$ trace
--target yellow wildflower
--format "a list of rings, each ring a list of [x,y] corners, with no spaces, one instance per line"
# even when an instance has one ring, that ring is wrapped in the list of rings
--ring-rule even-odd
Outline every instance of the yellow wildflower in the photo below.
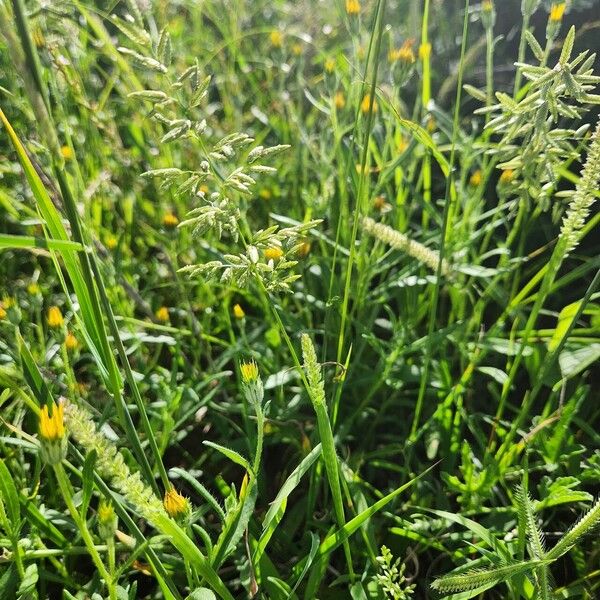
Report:
[[[278,247],[270,247],[265,250],[264,254],[266,259],[269,260],[279,260],[283,255],[284,254],[282,249]]]
[[[273,47],[278,48],[282,47],[283,41],[283,34],[279,31],[274,30],[270,34],[270,41]]]
[[[410,64],[414,63],[416,59],[412,48],[414,41],[411,39],[405,41],[401,47],[397,49],[393,49],[389,51],[388,58],[390,62],[394,62],[399,61],[403,63]]]
[[[549,20],[554,22],[558,22],[562,21],[566,6],[566,2],[556,3],[552,4],[550,12]]]
[[[209,189],[207,185],[206,184],[202,184],[198,189],[203,194],[207,194],[209,191]]]
[[[0,320],[6,319],[7,313],[2,304],[0,304]]]
[[[172,487],[166,491],[163,501],[163,505],[168,515],[174,519],[180,519],[187,516],[191,511],[189,500],[178,492]]]
[[[116,237],[112,235],[108,235],[105,239],[105,243],[106,247],[110,250],[112,250],[116,248],[118,244],[118,241]]]
[[[243,309],[240,305],[241,304],[235,304],[233,307],[233,313],[234,317],[238,319],[242,319],[245,317],[245,313]]]
[[[72,149],[68,146],[65,145],[61,147],[60,151],[62,156],[65,160],[69,160],[72,159],[74,155]]]
[[[158,321],[165,322],[165,323],[169,321],[169,311],[167,307],[166,306],[162,306],[155,312],[155,316]]]
[[[350,15],[358,15],[360,12],[361,8],[359,0],[346,0],[345,6],[346,8],[346,12]]]
[[[504,184],[510,183],[513,180],[514,176],[514,170],[512,169],[507,169],[502,171],[502,173],[500,177],[500,182]]]
[[[255,382],[258,378],[259,373],[257,364],[253,359],[249,362],[244,362],[240,364],[240,370],[243,382],[249,384]]]
[[[331,57],[327,58],[324,64],[325,71],[328,73],[332,73],[334,71],[336,63],[335,59]]]
[[[297,252],[298,256],[302,258],[306,257],[310,252],[311,248],[311,245],[309,241],[303,241],[298,247]]]
[[[272,197],[272,193],[270,189],[266,188],[262,188],[259,192],[259,197],[264,200],[270,200]]]
[[[334,99],[334,103],[335,107],[339,110],[343,109],[345,106],[345,98],[343,92],[339,91],[335,93]]]
[[[482,10],[485,12],[490,12],[494,9],[494,5],[492,0],[483,0],[482,5]]]
[[[79,343],[75,335],[70,332],[68,332],[65,339],[65,347],[70,351],[74,350],[78,347]]]
[[[370,111],[371,107],[371,100],[370,95],[365,95],[361,103],[361,111],[366,114]],[[377,112],[378,108],[377,100],[373,99],[372,110],[373,113]]]
[[[116,532],[118,524],[118,519],[111,503],[104,500],[101,500],[97,510],[98,532],[101,538],[105,540],[109,540],[113,538]]]
[[[302,44],[298,43],[294,43],[292,47],[292,52],[295,56],[299,56],[302,54],[303,48]]]
[[[39,295],[41,292],[39,285],[35,282],[31,282],[27,287],[27,291],[29,295],[35,296]]]
[[[58,306],[53,306],[48,309],[47,318],[48,325],[53,328],[59,328],[63,326],[64,322],[63,316]]]
[[[474,187],[478,186],[481,184],[482,180],[482,174],[481,170],[477,169],[477,170],[473,172],[469,180],[469,184]]]
[[[179,222],[179,220],[176,215],[171,212],[168,212],[164,214],[163,219],[163,225],[166,227],[172,228],[177,226]]]
[[[43,406],[39,417],[39,433],[42,440],[49,442],[53,442],[61,440],[65,437],[64,418],[64,406],[61,401],[57,404],[53,402],[52,407],[52,415],[49,414],[48,404]]]

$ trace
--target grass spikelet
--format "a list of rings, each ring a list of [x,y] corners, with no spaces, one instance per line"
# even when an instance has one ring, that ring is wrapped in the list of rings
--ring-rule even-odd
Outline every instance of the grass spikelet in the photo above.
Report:
[[[371,217],[364,217],[361,223],[363,232],[379,240],[393,248],[404,252],[435,272],[437,270],[440,259],[439,254],[435,251],[397,231],[388,225],[375,222]],[[450,269],[448,262],[444,259],[441,268],[444,275],[449,275]]]

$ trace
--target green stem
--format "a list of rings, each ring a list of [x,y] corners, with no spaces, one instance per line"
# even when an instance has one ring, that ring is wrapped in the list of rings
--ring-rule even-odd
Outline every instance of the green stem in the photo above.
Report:
[[[71,516],[77,527],[81,535],[82,539],[95,566],[108,588],[110,600],[117,600],[115,583],[106,568],[98,552],[95,544],[84,520],[73,503],[71,486],[63,466],[60,463],[54,466],[54,471],[60,491]]]

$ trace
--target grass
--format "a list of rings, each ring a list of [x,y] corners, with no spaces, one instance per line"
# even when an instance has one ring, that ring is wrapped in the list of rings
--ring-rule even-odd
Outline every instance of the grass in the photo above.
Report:
[[[15,0],[0,3],[0,155],[0,546],[0,598],[310,599],[315,598],[595,598],[598,594],[600,452],[597,363],[600,353],[600,277],[597,242],[600,151],[594,24],[584,3],[344,1],[329,3],[209,1],[196,5],[136,2],[52,4]]]

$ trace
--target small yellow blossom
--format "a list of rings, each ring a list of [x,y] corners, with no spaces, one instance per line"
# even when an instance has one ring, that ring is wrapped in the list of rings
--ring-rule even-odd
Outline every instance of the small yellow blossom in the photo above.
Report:
[[[273,47],[278,48],[282,47],[283,41],[283,34],[279,31],[272,31],[270,34],[270,41]]]
[[[118,244],[118,241],[116,237],[112,235],[108,235],[105,239],[105,243],[106,247],[110,250],[112,250],[116,248]]]
[[[361,111],[366,114],[370,111],[371,107],[371,100],[370,95],[365,95],[361,103]],[[372,110],[373,113],[377,112],[378,108],[377,100],[373,99]]]
[[[390,211],[392,207],[386,200],[385,196],[381,195],[375,197],[373,201],[373,205],[374,209],[382,213],[385,213]]]
[[[29,295],[35,296],[39,295],[41,292],[39,285],[35,282],[31,282],[27,287],[27,291]]]
[[[494,9],[494,5],[492,0],[483,0],[482,5],[482,10],[485,12],[490,12]]]
[[[304,258],[309,254],[311,249],[311,245],[309,241],[303,241],[298,247],[297,251],[297,255],[302,258]]]
[[[513,180],[514,176],[514,170],[512,169],[507,169],[502,171],[502,173],[500,177],[500,182],[504,184],[510,183]]]
[[[163,219],[163,225],[166,227],[173,228],[177,226],[179,222],[179,220],[175,214],[171,212],[168,212],[164,214]]]
[[[334,99],[334,103],[335,107],[339,110],[343,109],[345,106],[345,98],[343,92],[339,91],[335,93]]]
[[[14,297],[6,296],[3,299],[2,304],[5,309],[9,309],[16,306],[16,301]]]
[[[202,184],[198,189],[203,194],[207,194],[209,191],[209,189],[207,185],[206,184]]]
[[[272,193],[270,189],[266,188],[261,188],[259,192],[259,197],[264,200],[270,200],[272,197]]]
[[[113,508],[112,504],[102,499],[97,509],[98,531],[101,538],[105,540],[109,540],[113,538],[116,532],[118,524],[118,519]]]
[[[63,439],[65,435],[64,420],[64,406],[62,402],[52,404],[52,414],[50,417],[48,405],[44,405],[40,413],[39,422],[39,433],[41,438],[46,441],[49,442],[57,441]]]
[[[155,312],[155,316],[157,320],[161,322],[165,322],[165,323],[169,321],[169,311],[167,307],[166,306],[162,306]]]
[[[346,8],[346,12],[350,15],[358,15],[360,12],[361,8],[359,0],[346,0],[345,6]]]
[[[1,303],[0,306],[0,320],[2,320],[6,318],[7,317],[7,313]]]
[[[250,362],[244,362],[240,364],[240,370],[243,382],[247,384],[254,382],[258,379],[259,374],[258,367],[255,361],[251,360]]]
[[[397,61],[408,64],[413,64],[416,59],[412,48],[414,41],[411,39],[405,41],[401,47],[397,49],[393,49],[389,51],[388,58],[390,62],[395,62]]]
[[[47,318],[48,325],[53,328],[59,328],[63,326],[64,322],[63,316],[58,306],[53,306],[48,309]]]
[[[282,249],[278,247],[270,247],[265,250],[264,254],[266,259],[269,260],[279,260],[283,255],[284,254]]]
[[[325,71],[328,73],[333,73],[334,69],[335,69],[336,63],[335,59],[331,57],[330,57],[328,58],[327,58],[324,64]]]
[[[428,41],[427,43],[421,44],[419,48],[419,56],[421,60],[426,60],[424,59],[430,58],[429,57],[431,53],[431,45]]]
[[[79,343],[75,335],[70,332],[68,332],[65,339],[65,347],[70,351],[74,350],[78,347]]]
[[[558,22],[562,21],[566,6],[566,2],[556,3],[552,4],[550,12],[549,20],[554,22]]]
[[[73,153],[72,149],[68,146],[67,147],[66,145],[61,147],[60,151],[62,156],[65,160],[69,160],[73,158]]]
[[[172,487],[166,491],[163,501],[163,505],[168,515],[174,519],[179,519],[186,516],[190,513],[191,509],[189,501],[186,497],[183,496]]]
[[[477,169],[477,170],[473,172],[469,180],[469,184],[474,187],[478,186],[481,184],[482,180],[482,174],[481,170]]]
[[[245,316],[245,312],[241,306],[239,305],[241,304],[235,304],[233,307],[233,314],[235,318],[239,319],[243,319]]]
[[[292,52],[295,56],[299,56],[302,54],[303,48],[302,44],[298,43],[294,43],[292,47]]]

